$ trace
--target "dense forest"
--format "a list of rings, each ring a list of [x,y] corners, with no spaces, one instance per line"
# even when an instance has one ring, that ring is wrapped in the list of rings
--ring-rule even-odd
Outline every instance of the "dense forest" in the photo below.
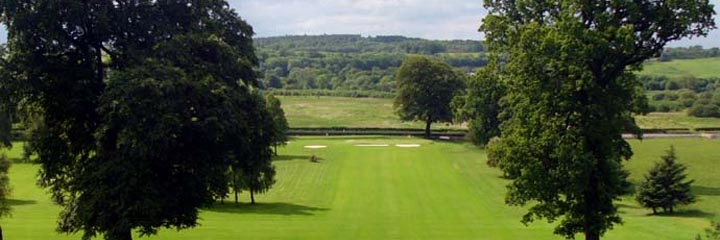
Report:
[[[429,40],[399,36],[324,35],[314,36],[291,36],[260,38],[254,40],[260,62],[261,88],[272,89],[274,93],[282,95],[321,95],[355,97],[392,97],[395,89],[395,74],[397,69],[409,55],[422,55],[438,59],[447,63],[458,71],[470,75],[487,64],[484,45],[481,41],[463,40]],[[719,95],[716,91],[720,85],[720,79],[706,79],[689,76],[675,77],[642,75],[640,79],[649,96],[651,111],[681,111],[687,109],[705,109],[713,95]],[[700,46],[690,47],[666,48],[660,58],[650,60],[665,62],[675,60],[720,57],[720,49],[716,48],[706,49]],[[693,114],[700,116],[720,116],[720,104],[709,104],[712,108],[709,113]]]
[[[254,40],[260,62],[259,70],[263,76],[261,81],[264,88],[296,90],[301,89],[314,89],[356,91],[362,90],[390,92],[394,90],[395,85],[394,76],[397,69],[408,56],[414,54],[430,56],[446,62],[459,71],[469,74],[486,65],[485,46],[481,41],[463,40],[429,40],[399,36],[324,35],[314,36],[290,36],[259,38]],[[720,57],[720,48],[705,49],[700,46],[691,47],[667,48],[657,61],[671,61],[675,59],[691,59],[713,57]],[[686,79],[670,79],[662,78],[643,79],[647,84],[648,90],[673,90],[677,87],[682,88]],[[707,87],[706,83],[715,81],[699,80],[700,84],[688,88]]]
[[[408,56],[415,54],[431,56],[446,62],[459,71],[466,73],[473,73],[480,67],[487,64],[483,44],[479,41],[461,40],[443,41],[391,36],[364,37],[360,35],[321,35],[319,36],[295,36],[260,38],[254,40],[260,62],[260,71],[263,76],[262,81],[264,88],[285,89],[315,89],[393,91],[395,86],[394,76],[397,69]]]

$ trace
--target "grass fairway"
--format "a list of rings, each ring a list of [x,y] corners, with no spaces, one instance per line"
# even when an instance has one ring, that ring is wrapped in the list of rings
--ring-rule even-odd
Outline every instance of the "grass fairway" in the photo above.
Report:
[[[561,239],[552,234],[553,225],[538,221],[526,228],[519,222],[524,209],[505,206],[503,202],[506,181],[500,178],[499,170],[486,168],[484,152],[462,143],[434,142],[417,139],[370,137],[349,137],[345,138],[294,138],[289,145],[280,151],[281,156],[275,162],[278,171],[277,184],[269,193],[257,197],[259,204],[252,206],[248,204],[248,196],[243,193],[241,205],[227,204],[201,211],[201,227],[185,231],[163,230],[157,236],[144,239],[416,239]],[[609,232],[604,239],[666,239],[689,240],[701,232],[720,211],[720,146],[720,140],[682,139],[632,141],[637,156],[627,163],[634,181],[639,181],[643,174],[671,143],[675,145],[680,162],[687,164],[690,176],[696,180],[694,187],[699,199],[698,203],[685,208],[676,216],[648,216],[649,211],[638,207],[633,201],[623,200],[620,207],[625,224]],[[46,193],[34,185],[38,167],[30,164],[16,164],[11,169],[11,182],[14,187],[13,198],[13,216],[1,220],[6,239],[79,239],[78,235],[72,236],[58,235],[54,230],[58,209],[51,204]],[[392,145],[401,143],[421,144],[419,148],[400,148]],[[390,144],[386,147],[358,147],[357,144]],[[304,149],[305,145],[328,145],[326,149]],[[312,153],[322,158],[318,164],[307,160]]]
[[[705,78],[720,77],[720,58],[703,58],[701,59],[675,60],[667,62],[658,62],[654,61],[645,63],[643,71],[640,73],[641,75],[660,76],[665,76],[670,78],[674,78],[688,76],[693,76],[697,78]]]
[[[279,96],[291,127],[364,127],[387,128],[424,128],[424,122],[403,122],[394,114],[392,106],[392,99],[364,98],[322,97],[290,96]],[[720,118],[703,118],[689,117],[684,113],[652,113],[646,116],[636,116],[637,122],[642,128],[687,128],[710,127],[720,127]],[[466,129],[460,125],[436,124],[432,125],[434,129]]]

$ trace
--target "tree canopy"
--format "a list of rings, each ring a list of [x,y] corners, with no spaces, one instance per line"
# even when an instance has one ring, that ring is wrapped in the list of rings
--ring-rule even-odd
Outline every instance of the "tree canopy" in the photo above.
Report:
[[[235,13],[224,0],[200,1],[69,1],[42,0],[38,1],[3,1],[0,5],[2,20],[9,30],[8,47],[3,65],[9,75],[0,84],[12,90],[12,99],[37,108],[43,117],[30,140],[41,165],[39,184],[50,189],[55,202],[62,206],[58,230],[69,233],[83,231],[85,240],[102,233],[106,239],[132,239],[131,230],[138,230],[142,235],[155,234],[158,228],[186,228],[196,226],[199,207],[212,203],[216,197],[227,195],[228,182],[224,175],[235,159],[244,162],[269,162],[270,141],[264,122],[257,116],[269,114],[252,89],[258,86],[254,69],[258,63],[252,43],[253,29]]]
[[[473,76],[468,79],[467,84],[467,92],[463,95],[457,96],[453,101],[453,110],[455,114],[455,120],[459,122],[468,122],[468,139],[477,145],[483,146],[487,144],[492,138],[500,135],[501,111],[502,113],[501,100],[506,94],[506,85],[498,77],[496,73],[490,72],[497,70],[493,65],[481,69]]]
[[[627,173],[622,168],[621,160],[632,157],[630,146],[620,135],[626,131],[639,131],[632,117],[634,113],[643,112],[643,98],[638,89],[640,85],[633,72],[639,69],[643,61],[658,56],[668,42],[690,36],[704,35],[714,26],[712,6],[706,0],[688,1],[603,1],[587,2],[567,0],[541,1],[524,0],[516,1],[485,0],[489,15],[484,19],[481,30],[486,34],[490,57],[507,59],[499,75],[508,82],[506,113],[509,117],[501,126],[502,141],[494,149],[501,158],[498,166],[512,179],[506,198],[507,205],[531,205],[522,220],[525,224],[541,217],[551,222],[559,220],[555,233],[571,239],[581,232],[589,240],[595,240],[621,221],[613,201],[627,191]]]
[[[397,93],[394,103],[394,108],[403,121],[418,120],[426,122],[426,126],[425,133],[426,137],[430,137],[430,127],[433,122],[451,122],[453,117],[452,110],[450,105],[453,97],[461,91],[464,86],[464,75],[455,71],[448,65],[440,61],[418,56],[412,56],[406,60],[398,70],[396,79],[397,83]]]

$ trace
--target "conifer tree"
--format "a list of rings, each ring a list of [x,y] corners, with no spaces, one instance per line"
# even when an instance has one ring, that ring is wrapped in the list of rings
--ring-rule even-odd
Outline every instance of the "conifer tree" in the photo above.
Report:
[[[695,202],[695,198],[691,191],[691,185],[694,180],[686,180],[687,176],[685,170],[688,168],[677,162],[674,146],[671,146],[666,155],[662,156],[662,162],[657,163],[648,173],[645,177],[645,181],[641,185],[637,197],[637,201],[646,208],[651,208],[656,215],[658,208],[666,212],[672,213],[676,206],[689,204]]]

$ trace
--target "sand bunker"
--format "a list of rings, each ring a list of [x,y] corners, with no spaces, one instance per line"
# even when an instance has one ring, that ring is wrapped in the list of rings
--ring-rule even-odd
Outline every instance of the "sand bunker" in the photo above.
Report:
[[[320,149],[327,148],[327,146],[323,145],[306,145],[308,146],[304,146],[304,148],[311,149]]]
[[[396,147],[407,148],[416,148],[422,146],[419,144],[395,144]]]
[[[353,146],[362,147],[387,147],[390,145],[388,144],[357,144]]]

